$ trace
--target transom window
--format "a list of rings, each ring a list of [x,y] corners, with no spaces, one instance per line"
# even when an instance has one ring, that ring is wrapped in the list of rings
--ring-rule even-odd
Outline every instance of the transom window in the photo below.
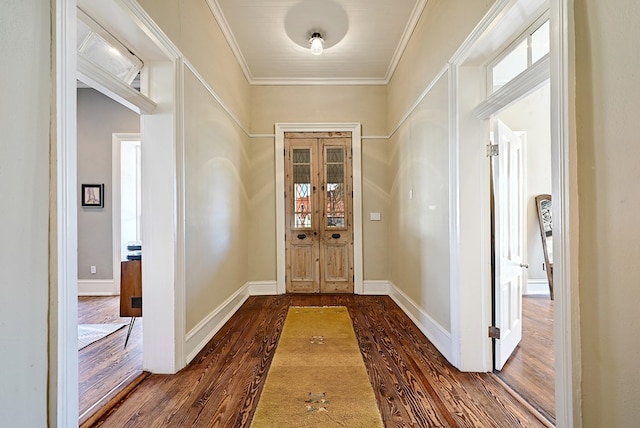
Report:
[[[534,64],[548,55],[550,50],[550,30],[548,17],[543,17],[538,20],[530,27],[505,50],[489,67],[492,91],[494,92],[515,78]]]

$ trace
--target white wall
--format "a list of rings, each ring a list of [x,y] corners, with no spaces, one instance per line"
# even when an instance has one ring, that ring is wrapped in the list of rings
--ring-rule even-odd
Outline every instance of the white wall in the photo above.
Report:
[[[2,241],[0,248],[0,361],[0,424],[18,428],[46,427],[47,423],[49,281],[49,177],[51,93],[50,78],[51,14],[49,1],[36,1],[8,0],[0,3],[0,55],[2,59],[0,86],[0,128],[3,132],[0,148],[0,234]]]

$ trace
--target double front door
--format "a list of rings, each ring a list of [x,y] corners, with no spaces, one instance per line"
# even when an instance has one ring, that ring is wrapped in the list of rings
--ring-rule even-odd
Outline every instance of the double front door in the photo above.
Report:
[[[352,138],[350,132],[321,132],[317,133],[285,133],[286,197],[286,290],[291,293],[353,293],[354,286],[353,267],[352,174]]]

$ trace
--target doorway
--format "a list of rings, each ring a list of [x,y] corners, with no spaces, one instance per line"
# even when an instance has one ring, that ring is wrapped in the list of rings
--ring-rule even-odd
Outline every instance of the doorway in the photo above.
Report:
[[[286,291],[290,293],[354,293],[353,245],[352,146],[352,132],[318,132],[314,133],[285,133],[285,146],[286,168],[285,178],[286,256]]]
[[[510,105],[491,118],[495,122],[501,122],[526,137],[525,155],[523,165],[526,185],[522,191],[523,209],[523,233],[520,239],[523,245],[524,280],[522,284],[519,313],[521,340],[513,352],[502,359],[496,352],[496,375],[550,421],[555,422],[556,411],[554,398],[555,394],[554,342],[553,335],[554,302],[551,297],[540,233],[536,203],[536,195],[551,193],[552,189],[551,166],[551,140],[550,85],[546,84]]]

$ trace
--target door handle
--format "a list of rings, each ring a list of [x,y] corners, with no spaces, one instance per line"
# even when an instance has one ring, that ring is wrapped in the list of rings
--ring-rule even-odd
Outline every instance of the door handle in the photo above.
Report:
[[[522,268],[528,269],[529,267],[529,265],[525,263],[521,263],[520,266]]]
[[[334,239],[337,239],[341,237],[342,236],[338,233],[335,233],[330,236]]]
[[[306,234],[298,234],[297,237],[299,239],[305,239],[307,237]]]

